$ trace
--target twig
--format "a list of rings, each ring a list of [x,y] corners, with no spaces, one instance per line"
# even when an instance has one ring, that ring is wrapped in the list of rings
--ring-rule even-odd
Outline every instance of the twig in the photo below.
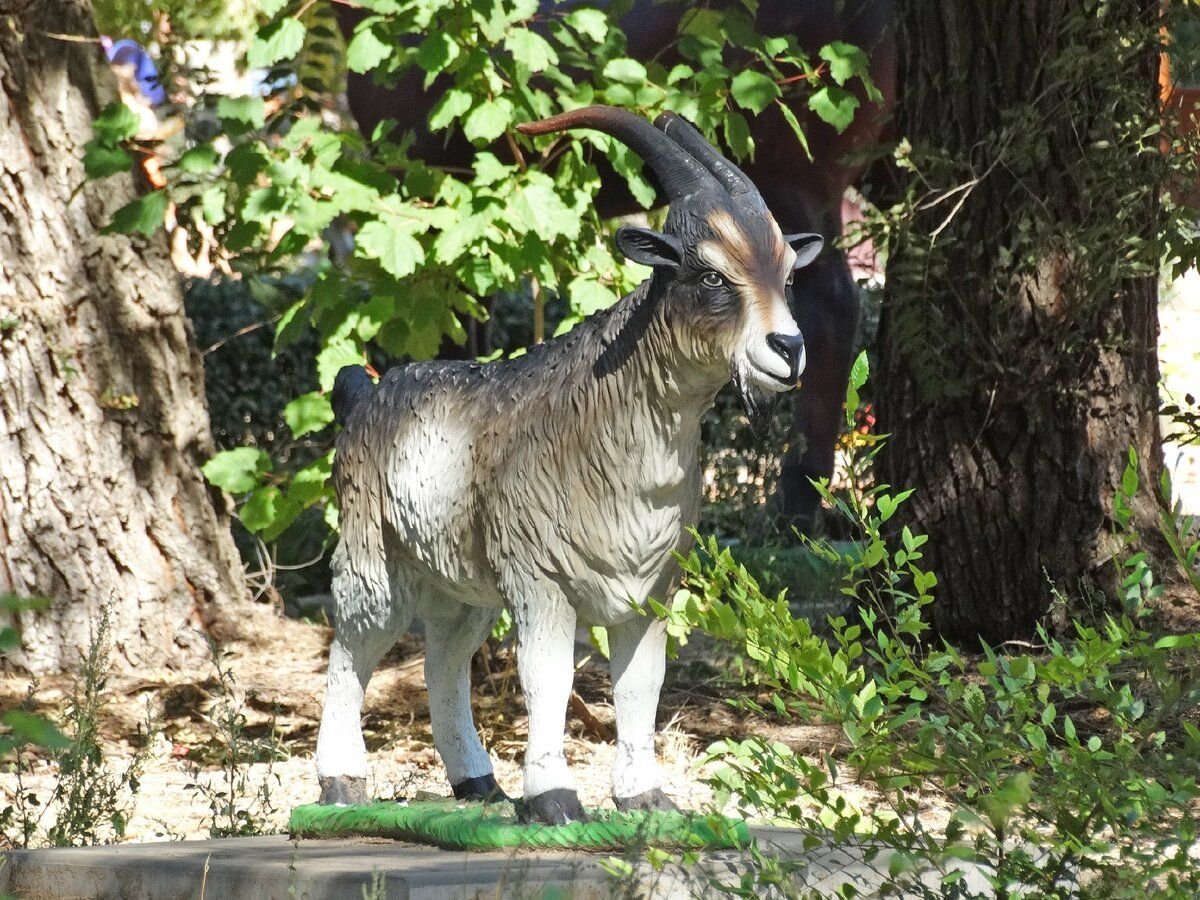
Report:
[[[203,874],[200,895],[200,900],[205,900],[206,887],[210,861],[212,855],[210,854],[206,856],[204,864]]]
[[[79,35],[73,35],[41,31],[44,36],[57,40],[78,43],[85,43],[98,44],[102,41],[100,37],[90,37]]]
[[[206,355],[218,349],[231,340],[237,337],[244,335],[264,326],[278,322],[281,316],[275,316],[269,319],[253,323],[244,327],[236,332],[221,339],[206,349],[202,351],[202,355]]]
[[[571,711],[581,722],[585,731],[601,741],[610,742],[614,740],[615,736],[611,727],[597,718],[591,711],[585,701],[577,691],[571,691],[569,706]]]

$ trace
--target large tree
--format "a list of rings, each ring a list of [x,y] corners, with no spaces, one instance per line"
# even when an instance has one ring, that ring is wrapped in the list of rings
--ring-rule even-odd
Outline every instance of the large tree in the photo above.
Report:
[[[86,646],[102,608],[109,607],[113,642],[126,662],[140,665],[179,661],[204,642],[196,640],[222,604],[244,591],[225,511],[218,511],[197,467],[212,451],[199,354],[190,345],[180,288],[161,236],[148,240],[101,233],[112,212],[135,198],[133,181],[128,175],[88,184],[81,161],[93,118],[115,95],[86,0],[0,0],[0,312],[0,594],[47,596],[53,604],[24,623],[24,646],[15,661],[37,672],[73,666]]]
[[[941,579],[935,624],[949,636],[995,640],[1026,635],[1048,608],[1053,586],[1074,597],[1091,585],[1112,591],[1115,576],[1112,506],[1129,447],[1135,448],[1151,475],[1158,465],[1156,314],[1159,143],[1155,89],[1158,0],[1039,0],[1035,3],[997,3],[990,0],[939,0],[900,4],[898,134],[908,141],[897,155],[908,216],[891,238],[879,389],[882,428],[893,435],[882,459],[882,478],[896,486],[919,486],[908,509],[909,523],[931,535],[929,556]]]

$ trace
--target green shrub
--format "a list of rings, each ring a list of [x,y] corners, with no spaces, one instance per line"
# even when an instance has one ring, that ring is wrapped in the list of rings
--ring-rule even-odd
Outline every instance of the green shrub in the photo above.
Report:
[[[1039,627],[1035,643],[1013,642],[972,657],[930,636],[924,613],[934,601],[937,577],[921,566],[924,537],[905,529],[889,534],[888,522],[909,495],[882,484],[837,498],[821,485],[825,500],[858,530],[860,550],[807,541],[810,551],[842,571],[841,591],[856,605],[854,617],[832,617],[828,641],[794,616],[785,598],[766,594],[741,564],[712,540],[684,561],[685,589],[670,610],[655,606],[678,634],[694,627],[734,644],[752,691],[734,701],[780,719],[817,719],[840,724],[850,750],[812,760],[781,743],[756,738],[714,744],[708,757],[723,764],[711,779],[720,801],[734,801],[742,811],[809,830],[819,842],[855,843],[867,836],[885,891],[934,896],[971,895],[959,863],[975,863],[988,884],[985,896],[1008,896],[1019,888],[1040,896],[1132,896],[1154,888],[1190,898],[1200,890],[1200,876],[1188,855],[1197,837],[1196,803],[1200,798],[1200,731],[1193,722],[1200,693],[1199,634],[1162,634],[1153,625],[1154,577],[1137,535],[1122,532],[1125,595],[1057,635]],[[847,799],[846,786],[863,781],[878,789],[880,801],[868,809]],[[950,812],[943,828],[923,821],[924,803],[932,793]],[[1116,507],[1127,508],[1140,484],[1133,456]],[[1164,531],[1179,532],[1179,521],[1164,509]]]

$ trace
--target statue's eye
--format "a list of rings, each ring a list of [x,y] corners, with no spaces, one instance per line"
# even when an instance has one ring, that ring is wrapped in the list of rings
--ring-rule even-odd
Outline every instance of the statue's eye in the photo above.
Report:
[[[714,271],[708,271],[703,274],[701,278],[701,282],[704,287],[711,289],[717,289],[723,287],[726,282],[722,275]]]

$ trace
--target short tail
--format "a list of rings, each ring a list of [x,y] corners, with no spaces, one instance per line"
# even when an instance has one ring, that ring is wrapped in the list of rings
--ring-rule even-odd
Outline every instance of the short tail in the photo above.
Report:
[[[344,366],[336,375],[331,397],[331,406],[337,423],[344,427],[355,407],[373,392],[375,385],[371,377],[362,365]]]

